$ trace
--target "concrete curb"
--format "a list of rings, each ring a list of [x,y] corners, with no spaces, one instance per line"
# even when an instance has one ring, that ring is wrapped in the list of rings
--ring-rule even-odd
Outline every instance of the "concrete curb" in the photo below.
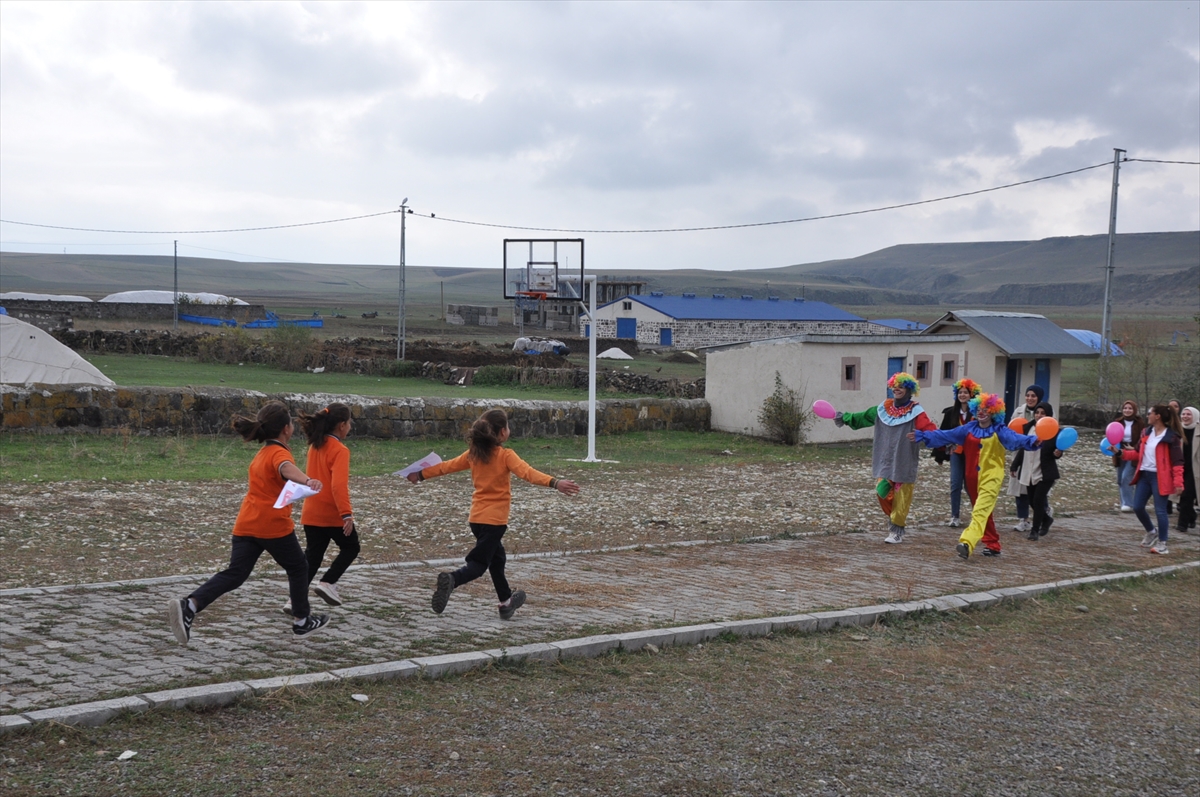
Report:
[[[282,689],[301,689],[317,684],[350,681],[374,681],[413,677],[437,678],[492,666],[496,663],[542,662],[555,663],[575,658],[596,657],[611,651],[639,652],[647,646],[695,645],[727,633],[746,638],[784,630],[804,633],[821,632],[839,627],[870,626],[880,619],[899,618],[928,611],[949,612],[986,609],[1006,601],[1027,599],[1051,592],[1134,579],[1167,575],[1200,566],[1200,560],[1137,571],[1128,571],[983,592],[955,594],[898,604],[882,604],[832,611],[600,635],[515,647],[432,656],[321,672],[184,688],[0,716],[0,736],[47,722],[86,727],[96,727],[125,712],[139,712],[154,708],[192,708],[222,706],[239,699],[273,693]]]

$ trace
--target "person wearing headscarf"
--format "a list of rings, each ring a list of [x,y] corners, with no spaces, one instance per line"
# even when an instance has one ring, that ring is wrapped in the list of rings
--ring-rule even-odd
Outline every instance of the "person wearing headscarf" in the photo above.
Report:
[[[962,446],[935,447],[931,452],[934,459],[940,464],[946,460],[950,461],[950,499],[951,513],[946,525],[952,528],[961,527],[960,512],[961,498],[965,477],[965,456]],[[953,388],[955,399],[954,404],[943,409],[943,419],[938,429],[945,431],[953,429],[968,423],[973,419],[968,406],[970,399],[979,395],[982,391],[979,384],[967,377],[954,382]]]
[[[883,512],[889,517],[889,532],[884,542],[891,544],[902,543],[906,528],[906,523],[918,470],[920,447],[913,442],[910,433],[915,429],[936,431],[936,427],[916,400],[920,388],[917,380],[907,373],[898,372],[887,381],[892,396],[877,406],[858,413],[835,413],[834,424],[857,430],[874,426],[872,475],[876,480],[875,492]]]
[[[1025,488],[1020,482],[1015,473],[1010,471],[1010,477],[1008,485],[1007,494],[1015,499],[1018,522],[1013,528],[1019,532],[1027,532],[1031,529],[1029,497]],[[1021,418],[1027,421],[1033,420],[1036,407],[1045,398],[1045,391],[1040,385],[1032,384],[1026,388],[1024,395],[1024,402],[1021,407],[1013,411],[1012,418]]]
[[[1018,474],[1018,480],[1026,489],[1029,499],[1032,518],[1032,527],[1028,535],[1028,540],[1035,541],[1047,534],[1054,520],[1048,513],[1048,495],[1054,484],[1060,477],[1057,461],[1064,453],[1057,448],[1058,435],[1052,440],[1045,440],[1036,454],[1026,455],[1024,450],[1018,451],[1012,465],[1012,470]],[[1035,409],[1034,419],[1026,422],[1023,430],[1026,435],[1032,433],[1037,422],[1045,417],[1053,417],[1053,406],[1047,402],[1040,402]]]
[[[982,539],[984,546],[983,556],[1000,556],[1001,545],[992,514],[1004,477],[1006,450],[1036,450],[1040,444],[1036,438],[1017,434],[1004,425],[1005,407],[1002,397],[992,394],[982,393],[968,402],[975,418],[966,425],[950,431],[934,431],[914,430],[910,438],[931,447],[942,445],[963,445],[966,456],[966,486],[973,504],[970,524],[961,533],[956,551],[960,558],[967,559]]]
[[[1179,532],[1187,533],[1191,529],[1196,528],[1197,514],[1196,508],[1197,496],[1200,491],[1197,480],[1195,431],[1200,419],[1200,411],[1190,405],[1181,409],[1180,420],[1183,437],[1182,443],[1184,474],[1184,489],[1180,499],[1177,526]]]

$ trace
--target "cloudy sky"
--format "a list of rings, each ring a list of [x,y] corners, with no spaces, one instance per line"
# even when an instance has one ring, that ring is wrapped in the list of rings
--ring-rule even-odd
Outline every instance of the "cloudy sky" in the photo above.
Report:
[[[809,3],[26,3],[3,0],[0,13],[0,244],[5,251],[169,254],[176,238],[182,255],[367,264],[397,263],[400,215],[273,231],[207,234],[175,232],[284,225],[387,212],[409,197],[407,262],[414,265],[499,266],[504,238],[555,235],[453,223],[452,219],[503,225],[592,230],[646,230],[741,225],[852,212],[948,196],[1109,162],[1116,146],[1141,159],[1200,161],[1200,13],[1197,2]],[[761,268],[855,256],[899,243],[1023,239],[1107,233],[1111,165],[1075,175],[968,198],[846,218],[714,231],[621,234],[586,232],[588,264],[596,269]],[[1200,229],[1200,166],[1131,162],[1122,166],[1119,232]],[[79,232],[20,226],[13,221],[108,230],[164,231],[154,234]]]

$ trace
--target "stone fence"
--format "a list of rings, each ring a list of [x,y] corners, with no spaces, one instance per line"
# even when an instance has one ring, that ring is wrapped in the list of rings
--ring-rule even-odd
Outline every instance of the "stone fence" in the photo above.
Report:
[[[36,324],[35,317],[65,315],[75,319],[93,319],[147,321],[173,320],[174,304],[118,302],[67,302],[42,300],[10,299],[2,302],[8,313]],[[235,319],[240,323],[265,318],[266,308],[262,304],[224,305],[180,303],[178,312],[185,314]]]
[[[276,398],[287,403],[293,412],[314,412],[337,400],[351,406],[356,436],[389,439],[420,438],[462,438],[481,413],[497,406],[508,412],[513,437],[551,437],[587,435],[588,403],[551,401],[372,397],[319,394],[269,394],[233,389],[60,387],[55,389],[0,387],[0,425],[4,430],[38,433],[78,432],[104,434],[174,435],[179,434],[233,434],[230,423],[235,414],[253,416],[264,403]],[[710,407],[703,399],[649,399],[597,400],[597,434],[668,430],[707,431],[710,427]]]

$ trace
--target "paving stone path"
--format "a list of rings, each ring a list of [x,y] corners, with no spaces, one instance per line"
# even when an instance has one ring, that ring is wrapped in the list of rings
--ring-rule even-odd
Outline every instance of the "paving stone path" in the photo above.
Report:
[[[444,615],[435,615],[428,606],[436,572],[458,566],[458,561],[402,563],[394,566],[351,569],[340,583],[345,605],[334,609],[314,600],[314,608],[331,613],[331,626],[319,635],[296,641],[280,608],[287,597],[286,578],[263,558],[257,576],[198,615],[189,647],[178,646],[166,623],[165,604],[197,587],[207,576],[180,576],[119,584],[0,591],[0,714],[7,715],[137,693],[227,681],[317,672],[438,654],[509,647],[587,635],[835,609],[1054,581],[1095,574],[1143,569],[1200,560],[1200,535],[1175,535],[1169,556],[1153,556],[1138,546],[1141,535],[1130,516],[1100,515],[1059,519],[1050,537],[1031,543],[1015,532],[1003,534],[1004,556],[961,561],[953,553],[958,531],[940,527],[912,529],[903,545],[884,545],[879,534],[846,533],[743,543],[699,543],[637,550],[525,556],[509,561],[509,581],[529,594],[529,601],[510,622],[500,621],[487,576],[454,592]]]

